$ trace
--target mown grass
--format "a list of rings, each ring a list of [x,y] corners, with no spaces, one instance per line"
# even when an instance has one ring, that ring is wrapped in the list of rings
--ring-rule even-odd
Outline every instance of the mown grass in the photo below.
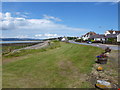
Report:
[[[7,54],[16,49],[25,48],[23,47],[31,46],[29,45],[26,46],[26,45],[23,46],[2,46],[2,55],[3,55]]]
[[[101,53],[102,51],[102,49],[96,47],[81,45],[60,42],[59,44],[58,41],[56,46],[56,42],[53,42],[51,46],[48,47],[50,48],[45,48],[45,51],[31,51],[27,50],[26,53],[31,53],[31,55],[30,56],[26,58],[22,58],[23,54],[19,56],[19,60],[13,62],[9,62],[9,63],[3,65],[3,88],[87,88],[91,87],[89,82],[85,81],[86,78],[88,73],[90,73],[92,66],[93,65],[95,60],[95,56]],[[11,56],[9,58],[13,57],[15,56]],[[21,52],[18,54],[22,53],[24,52]]]
[[[52,41],[49,46],[39,49],[25,49],[27,50],[24,49],[17,52],[8,54],[9,55],[4,54],[3,57],[4,58],[17,57],[29,54],[41,52],[51,49],[53,49],[57,47],[60,47],[60,43],[57,41]],[[15,47],[16,47],[16,46],[15,45]],[[19,46],[19,48],[20,48],[20,47]]]

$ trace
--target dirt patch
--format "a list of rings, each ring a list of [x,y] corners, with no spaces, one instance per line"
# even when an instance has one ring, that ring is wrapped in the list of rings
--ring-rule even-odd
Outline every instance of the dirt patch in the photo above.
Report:
[[[61,70],[62,70],[61,75],[64,75],[62,76],[67,75],[68,75],[72,73],[74,73],[74,76],[76,73],[76,76],[79,72],[78,68],[75,67],[71,61],[66,60],[64,61],[60,61],[58,65]]]

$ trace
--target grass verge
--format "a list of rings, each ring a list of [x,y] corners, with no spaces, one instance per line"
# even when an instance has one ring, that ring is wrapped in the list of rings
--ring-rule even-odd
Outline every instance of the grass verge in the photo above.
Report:
[[[19,52],[19,60],[13,61],[15,62],[10,62],[6,64],[3,65],[3,88],[89,88],[91,87],[89,82],[86,81],[87,74],[91,72],[92,65],[94,64],[95,56],[101,53],[102,51],[103,50],[97,47],[96,47],[81,45],[74,44],[61,42],[53,42],[49,47],[42,49],[43,51],[41,52],[40,50],[32,51],[26,50],[22,52]],[[27,56],[29,52],[30,53],[31,53],[28,58],[23,58],[23,55]],[[6,58],[12,59],[10,58],[12,57],[13,58],[17,55],[13,55]]]

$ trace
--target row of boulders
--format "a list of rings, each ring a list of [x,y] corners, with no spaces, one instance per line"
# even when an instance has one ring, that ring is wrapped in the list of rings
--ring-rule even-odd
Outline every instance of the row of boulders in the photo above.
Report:
[[[98,59],[94,62],[96,62],[98,66],[96,68],[96,72],[95,70],[93,71],[97,73],[98,77],[97,79],[96,77],[96,80],[95,87],[101,89],[103,89],[112,88],[111,83],[110,84],[109,80],[106,79],[106,81],[104,77],[104,79],[101,78],[106,76],[104,74],[102,71],[104,71],[104,69],[101,64],[107,64],[108,58],[108,56],[111,51],[111,50],[108,46],[103,53],[95,57]],[[104,75],[104,76],[103,76],[103,75]]]

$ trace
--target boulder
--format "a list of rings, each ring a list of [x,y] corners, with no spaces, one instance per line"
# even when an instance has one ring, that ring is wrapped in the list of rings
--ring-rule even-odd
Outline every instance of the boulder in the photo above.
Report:
[[[103,89],[107,88],[111,88],[111,83],[107,81],[103,80],[97,80],[96,84],[94,85],[98,88]]]

